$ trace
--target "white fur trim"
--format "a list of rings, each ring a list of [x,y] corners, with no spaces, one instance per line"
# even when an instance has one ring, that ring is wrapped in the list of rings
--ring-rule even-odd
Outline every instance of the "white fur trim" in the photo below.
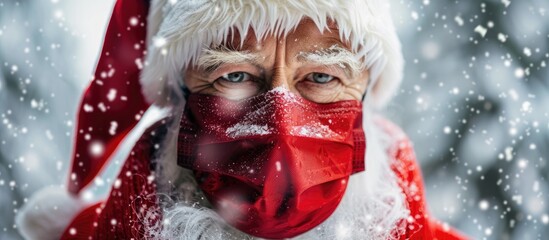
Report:
[[[141,81],[144,93],[148,100],[161,106],[166,105],[173,91],[177,91],[182,83],[181,74],[186,67],[197,62],[204,48],[213,45],[219,45],[225,41],[229,33],[235,29],[242,35],[246,35],[249,29],[253,28],[257,38],[260,39],[270,33],[280,36],[286,34],[297,26],[303,18],[311,18],[321,31],[326,30],[328,18],[338,23],[340,38],[351,43],[352,49],[365,59],[364,65],[370,70],[370,76],[373,81],[372,101],[375,107],[382,107],[392,97],[402,78],[403,61],[400,44],[394,28],[387,3],[377,0],[257,0],[253,1],[239,0],[152,0],[148,21],[147,40],[149,46],[147,52],[147,62],[142,72]]]
[[[79,211],[85,206],[81,200],[69,194],[67,190],[61,187],[56,186],[53,186],[42,189],[34,194],[18,213],[15,220],[20,233],[26,239],[41,239],[45,240],[52,239],[59,239],[67,227]]]

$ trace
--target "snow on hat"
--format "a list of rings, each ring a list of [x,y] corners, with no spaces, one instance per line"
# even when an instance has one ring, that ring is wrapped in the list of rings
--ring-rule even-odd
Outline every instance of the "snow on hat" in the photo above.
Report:
[[[183,81],[181,74],[186,67],[196,64],[204,48],[221,44],[235,31],[242,36],[246,35],[249,29],[253,29],[257,40],[272,32],[277,36],[283,35],[294,29],[304,17],[313,20],[321,31],[327,29],[328,20],[335,21],[339,29],[340,38],[350,43],[352,49],[365,59],[365,66],[369,69],[372,82],[371,100],[374,107],[382,108],[392,96],[399,85],[402,77],[403,59],[399,42],[386,1],[372,0],[256,0],[252,1],[240,0],[194,0],[190,1],[176,0],[152,0],[147,33],[149,45],[146,64],[142,72],[141,79],[144,93],[148,101],[162,106],[167,104],[174,89],[181,87]]]

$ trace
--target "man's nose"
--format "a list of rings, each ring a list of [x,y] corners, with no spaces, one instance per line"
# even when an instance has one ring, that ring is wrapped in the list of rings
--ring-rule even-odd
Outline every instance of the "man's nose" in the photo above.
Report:
[[[282,87],[290,90],[291,84],[290,85],[291,75],[291,71],[288,67],[286,59],[286,38],[281,38],[283,39],[278,39],[276,45],[275,49],[274,62],[271,77],[270,86],[270,90],[278,87]]]
[[[273,89],[278,87],[282,87],[286,89],[290,90],[290,84],[288,75],[288,71],[287,67],[283,66],[278,66],[280,67],[275,67],[271,79],[270,89]]]

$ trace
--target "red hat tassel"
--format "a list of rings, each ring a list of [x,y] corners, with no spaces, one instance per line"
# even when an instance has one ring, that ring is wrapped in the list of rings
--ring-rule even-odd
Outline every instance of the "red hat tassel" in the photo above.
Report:
[[[146,22],[149,6],[149,0],[117,0],[115,7],[107,29],[103,46],[93,79],[87,88],[80,103],[75,138],[75,145],[72,157],[72,164],[69,176],[68,190],[73,194],[77,194],[86,186],[91,183],[124,138],[135,126],[144,112],[149,106],[142,93],[139,78],[146,46]]]

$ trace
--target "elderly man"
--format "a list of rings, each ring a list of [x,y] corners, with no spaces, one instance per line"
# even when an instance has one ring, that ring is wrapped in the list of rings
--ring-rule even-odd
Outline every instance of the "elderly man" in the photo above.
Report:
[[[402,63],[399,44],[386,7],[380,1],[368,0],[337,1],[211,0],[181,1],[153,0],[150,5],[146,2],[117,1],[94,82],[90,85],[82,102],[69,190],[75,196],[93,180],[121,140],[140,118],[142,110],[148,105],[135,89],[142,89],[148,101],[166,109],[167,115],[144,133],[125,162],[108,198],[92,206],[83,204],[75,197],[66,197],[59,209],[48,215],[53,222],[40,222],[41,215],[28,206],[18,221],[25,237],[76,239],[98,238],[209,239],[287,238],[324,239],[457,239],[461,237],[429,216],[425,205],[421,175],[410,143],[402,131],[388,121],[376,115],[375,111],[386,103],[400,82]],[[43,199],[51,199],[54,194],[39,193]],[[33,206],[44,201],[35,199],[28,204]],[[141,86],[135,84],[140,71]],[[142,17],[148,13],[146,27]],[[146,54],[142,49],[147,42]]]

